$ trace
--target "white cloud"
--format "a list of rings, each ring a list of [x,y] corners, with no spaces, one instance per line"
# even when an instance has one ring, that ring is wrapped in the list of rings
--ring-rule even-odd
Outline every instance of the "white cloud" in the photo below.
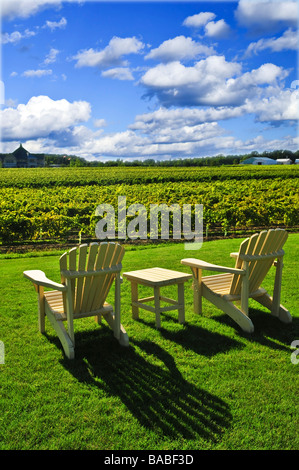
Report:
[[[134,80],[134,78],[131,71],[128,67],[116,67],[102,72],[102,76],[123,81],[126,80]]]
[[[35,152],[64,153],[74,154],[90,159],[96,157],[115,158],[152,158],[161,159],[170,157],[205,156],[209,155],[238,153],[244,151],[281,148],[281,139],[267,141],[262,135],[243,141],[229,134],[216,120],[236,118],[246,113],[255,113],[256,119],[262,121],[271,120],[294,119],[295,105],[299,92],[295,90],[279,91],[275,98],[248,101],[243,105],[235,108],[229,107],[200,109],[196,108],[172,109],[161,108],[154,112],[136,116],[135,122],[126,131],[109,134],[104,134],[105,119],[94,120],[94,126],[100,128],[94,132],[79,123],[89,118],[90,108],[88,103],[70,103],[65,100],[53,101],[46,97],[35,97],[25,105],[20,105],[15,109],[9,108],[4,115],[5,129],[4,139],[10,138],[14,142],[23,141],[25,147]],[[283,148],[296,150],[297,144],[291,136],[283,139]]]
[[[214,149],[221,145],[220,141],[224,144],[226,140],[225,131],[214,122],[212,123],[204,123],[193,127],[185,126],[179,128],[175,124],[171,126],[162,125],[158,132],[142,135],[130,130],[109,135],[100,136],[82,143],[81,152],[90,158],[93,155],[99,156],[99,155],[112,157],[125,158],[141,158],[150,156],[156,158],[172,155],[172,156],[193,155],[198,152],[206,151],[207,148]],[[229,141],[232,138],[228,137]]]
[[[271,30],[283,25],[292,26],[296,26],[298,19],[298,4],[296,0],[240,0],[236,12],[236,17],[240,24],[252,29]]]
[[[44,64],[47,65],[56,61],[56,58],[60,51],[54,48],[51,48],[44,61]]]
[[[270,122],[292,120],[299,120],[299,114],[298,104],[299,100],[299,90],[280,90],[277,94],[257,100],[247,101],[244,108],[245,108],[247,113],[254,113],[256,116],[256,120],[262,122]]]
[[[101,128],[106,126],[107,124],[106,125],[106,120],[104,119],[95,119],[93,124],[95,124],[93,125],[97,128]]]
[[[58,153],[75,154],[88,160],[118,158],[128,160],[134,158],[141,160],[148,158],[154,158],[158,160],[172,158],[211,156],[219,154],[234,154],[256,150],[274,150],[278,148],[289,149],[295,151],[298,147],[298,138],[289,136],[279,139],[266,140],[262,135],[243,141],[227,134],[224,129],[215,124],[195,129],[193,134],[197,133],[199,138],[193,140],[183,139],[183,132],[177,142],[171,134],[165,137],[165,142],[159,142],[146,136],[141,137],[132,132],[127,131],[107,136],[101,136],[99,132],[93,134],[83,126],[79,126],[70,132],[69,140],[70,145],[54,140],[41,138],[33,140],[23,140],[24,147],[34,153]],[[9,142],[3,142],[3,152],[12,152],[19,144],[19,139]]]
[[[196,126],[203,123],[212,122],[239,117],[245,113],[245,110],[241,107],[227,107],[193,108],[182,108],[170,109],[162,107],[153,112],[137,115],[134,123],[130,125],[130,129],[147,133],[156,133],[163,127],[167,127],[175,129],[187,126],[189,127]]]
[[[215,53],[214,48],[206,46],[192,40],[192,38],[181,35],[173,39],[166,40],[157,48],[151,50],[150,53],[145,56],[145,59],[156,59],[165,62],[188,59],[191,59],[200,56],[206,56],[211,55]]]
[[[47,20],[45,26],[44,24],[43,28],[48,28],[52,30],[50,31],[53,31],[58,28],[60,29],[66,27],[67,23],[67,21],[63,16],[59,22],[51,21]]]
[[[15,108],[7,108],[0,111],[2,126],[2,139],[9,140],[15,139],[19,140],[47,137],[53,132],[57,132],[62,131],[74,125],[88,120],[91,112],[90,103],[83,101],[75,101],[71,103],[65,99],[55,101],[46,96],[41,95],[33,97],[29,100],[27,104],[20,104]]]
[[[228,37],[230,32],[230,28],[228,24],[222,19],[217,21],[213,21],[216,17],[215,13],[209,12],[201,12],[201,13],[188,17],[184,20],[183,25],[191,27],[200,28],[204,27],[206,36],[215,38],[219,39]]]
[[[20,40],[25,38],[25,39],[36,35],[36,33],[27,29],[22,33],[18,31],[15,31],[9,34],[10,33],[3,33],[1,36],[1,42],[2,44],[6,44],[10,43],[15,44],[19,42]]]
[[[275,89],[276,93],[272,89],[272,95],[260,98],[246,99],[242,105],[233,107],[229,106],[202,108],[167,108],[161,107],[154,112],[141,114],[136,116],[135,121],[129,128],[137,132],[141,132],[148,135],[152,135],[159,134],[164,127],[175,131],[186,127],[191,128],[196,127],[200,124],[238,118],[247,114],[253,114],[257,122],[270,122],[290,120],[299,120],[299,114],[298,104],[299,94],[299,90],[287,90]]]
[[[56,6],[61,4],[61,0],[1,0],[1,4],[2,16],[7,18],[12,19],[16,17],[28,17],[38,11],[42,8],[46,6]]]
[[[288,75],[288,71],[284,70],[283,68],[271,63],[266,63],[261,66],[257,69],[253,69],[251,72],[247,72],[242,75],[235,80],[235,85],[242,88],[244,87],[257,86],[267,84],[275,84],[279,80],[284,79]]]
[[[44,141],[52,153],[72,153],[90,159],[97,157],[130,159],[135,158],[141,159],[150,157],[157,159],[172,157],[205,156],[209,155],[238,153],[243,151],[281,148],[281,140],[266,140],[263,136],[259,135],[254,138],[243,141],[231,135],[215,121],[211,122],[197,123],[191,119],[192,110],[185,109],[185,115],[189,114],[190,120],[186,123],[179,114],[172,114],[168,109],[168,120],[158,119],[154,127],[145,127],[137,129],[129,129],[125,131],[111,134],[103,134],[103,130],[92,132],[84,126],[77,126],[73,128],[68,128],[66,132],[57,133]],[[283,148],[297,150],[297,142],[290,136],[283,139]]]
[[[282,34],[283,35],[277,38],[273,38],[265,39],[263,38],[256,42],[252,42],[248,47],[245,55],[249,57],[252,53],[256,54],[264,50],[269,49],[273,52],[279,52],[285,50],[298,50],[298,32],[293,30],[290,28]]]
[[[210,22],[205,25],[205,32],[206,36],[220,39],[221,38],[227,38],[229,35],[231,30],[230,29],[229,25],[222,19],[216,22],[212,21]]]
[[[105,48],[100,51],[96,51],[91,48],[87,50],[80,51],[73,59],[77,60],[76,67],[82,67],[86,66],[93,67],[100,67],[123,66],[127,65],[127,62],[123,61],[122,56],[130,54],[137,54],[144,48],[144,44],[135,37],[122,38],[118,37],[113,37]]]
[[[166,64],[160,64],[148,70],[139,81],[148,89],[148,96],[156,96],[164,107],[174,106],[193,106],[197,105],[212,106],[239,106],[243,104],[246,98],[253,98],[261,96],[263,89],[263,85],[275,86],[288,75],[288,71],[273,64],[264,64],[257,69],[241,74],[241,64],[234,62],[227,62],[223,56],[211,56],[194,64],[194,66],[187,67],[177,61]]]
[[[199,28],[205,25],[206,24],[210,21],[214,20],[216,16],[214,13],[210,12],[201,12],[201,13],[193,15],[188,17],[184,20],[183,25],[190,27],[194,27]]]
[[[51,7],[60,7],[63,2],[76,3],[81,3],[83,0],[1,0],[1,5],[0,12],[2,16],[9,19],[9,20],[20,17],[21,18],[26,18],[38,12],[43,9]]]
[[[27,70],[22,73],[22,77],[23,76],[27,78],[35,77],[39,78],[45,76],[53,74],[51,69],[38,69],[36,70]]]

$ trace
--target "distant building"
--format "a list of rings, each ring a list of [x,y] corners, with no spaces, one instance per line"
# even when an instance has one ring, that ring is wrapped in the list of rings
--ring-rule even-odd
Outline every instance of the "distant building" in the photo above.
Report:
[[[247,159],[240,163],[243,164],[262,165],[272,165],[277,164],[277,161],[273,159],[266,157],[252,157]]]
[[[277,160],[277,164],[291,164],[293,163],[291,159],[277,159],[276,162]]]
[[[20,147],[13,152],[9,154],[0,154],[0,160],[3,168],[26,168],[45,167],[45,154],[30,154],[20,143]]]

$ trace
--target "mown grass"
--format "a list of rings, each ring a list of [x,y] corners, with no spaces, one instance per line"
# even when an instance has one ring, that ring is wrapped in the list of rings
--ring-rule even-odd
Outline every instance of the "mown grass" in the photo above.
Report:
[[[131,315],[129,282],[124,280],[122,287],[122,321],[130,338],[130,348],[122,348],[114,339],[108,326],[99,327],[91,318],[76,322],[76,358],[72,362],[66,359],[54,331],[46,320],[46,335],[38,334],[36,293],[29,282],[22,277],[24,269],[42,269],[53,280],[59,281],[58,261],[59,251],[46,256],[12,255],[10,259],[0,257],[1,281],[0,340],[5,344],[5,363],[0,365],[0,450],[52,449],[155,450],[228,450],[279,449],[298,450],[298,380],[299,365],[291,362],[291,342],[299,339],[298,248],[299,234],[291,234],[287,240],[281,301],[293,314],[293,324],[285,325],[269,315],[261,306],[252,301],[250,312],[255,328],[253,335],[246,335],[223,313],[204,301],[203,306],[204,316],[193,314],[191,280],[185,285],[186,325],[178,325],[176,310],[163,315],[161,331],[156,330],[154,316],[150,312],[140,311],[140,321],[133,320]],[[211,262],[232,265],[229,253],[238,250],[240,239],[205,242],[198,253],[184,251],[184,244],[171,244],[143,247],[128,247],[123,262],[123,271],[153,266],[159,266],[188,272],[188,268],[180,264],[181,258],[195,256]],[[265,285],[266,289],[272,286],[274,275],[271,271]],[[172,288],[167,288],[165,295],[176,295]]]

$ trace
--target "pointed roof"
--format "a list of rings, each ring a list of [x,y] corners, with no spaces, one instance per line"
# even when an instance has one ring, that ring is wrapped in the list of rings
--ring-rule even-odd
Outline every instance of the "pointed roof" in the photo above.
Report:
[[[13,154],[17,159],[27,159],[28,155],[29,157],[29,152],[23,147],[21,143],[20,144],[19,148],[14,151]]]

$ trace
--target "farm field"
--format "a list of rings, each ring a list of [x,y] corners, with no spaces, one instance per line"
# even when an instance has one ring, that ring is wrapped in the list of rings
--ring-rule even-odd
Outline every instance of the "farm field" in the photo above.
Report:
[[[149,212],[150,204],[190,204],[203,204],[203,213],[204,235],[219,229],[223,235],[231,231],[249,231],[255,227],[285,226],[291,229],[299,225],[299,166],[236,166],[225,167],[155,168],[134,168],[122,167],[100,168],[55,168],[33,169],[0,169],[0,241],[4,244],[27,241],[37,241],[66,240],[72,237],[94,238],[96,221],[95,210],[99,204],[107,203],[113,206],[117,212],[118,196],[126,196],[127,207],[135,203],[143,204]]]
[[[281,302],[293,315],[293,323],[285,325],[269,315],[265,309],[253,301],[250,305],[250,316],[256,329],[252,335],[243,333],[232,320],[203,299],[203,316],[193,314],[191,280],[185,285],[186,325],[178,324],[176,310],[162,316],[162,329],[156,330],[154,314],[140,310],[140,320],[132,320],[129,282],[124,278],[121,300],[122,322],[130,338],[130,347],[122,348],[114,338],[109,327],[97,325],[92,318],[75,321],[76,357],[72,362],[66,359],[57,336],[46,319],[46,335],[39,334],[38,330],[36,294],[30,282],[23,278],[22,271],[30,269],[42,269],[49,278],[59,282],[59,259],[60,251],[0,255],[0,265],[2,282],[0,314],[0,339],[5,347],[5,360],[0,366],[1,399],[0,404],[0,450],[96,450],[108,451],[137,450],[187,451],[196,458],[196,450],[299,450],[298,425],[298,365],[291,361],[291,343],[299,339],[298,280],[299,234],[290,234],[285,249]],[[188,267],[181,265],[180,260],[187,256],[183,244],[145,246],[127,246],[123,262],[123,272],[144,267],[159,266],[188,272]],[[229,253],[237,250],[242,239],[204,241],[202,248],[194,256],[216,264],[234,265]],[[264,287],[270,290],[274,280],[274,268],[265,281]],[[170,296],[174,294],[172,285],[164,294]],[[113,301],[113,290],[107,300]]]
[[[298,284],[299,234],[295,233],[299,224],[299,166],[281,167],[149,168],[73,168],[0,170],[0,240],[4,249],[0,257],[1,280],[0,345],[4,346],[4,359],[0,365],[1,398],[0,403],[0,450],[144,450],[187,451],[191,454],[199,450],[299,450],[297,429],[298,403],[298,364],[291,362],[292,342],[299,340],[299,309]],[[94,240],[96,223],[95,208],[102,203],[108,203],[117,209],[118,196],[126,196],[127,204],[140,203],[148,209],[151,203],[204,204],[204,235],[219,229],[221,234],[250,232],[256,227],[285,226],[290,233],[285,248],[281,303],[291,312],[294,322],[285,326],[267,313],[266,309],[251,300],[249,313],[256,330],[250,335],[243,333],[231,319],[203,299],[203,316],[194,315],[191,282],[185,285],[186,325],[178,324],[176,310],[162,316],[162,329],[156,330],[154,315],[142,310],[138,321],[132,319],[129,281],[125,279],[122,285],[121,306],[122,322],[130,338],[130,348],[120,347],[104,322],[100,328],[91,318],[75,321],[76,357],[74,361],[67,360],[54,331],[46,321],[46,335],[38,334],[36,294],[32,286],[23,276],[23,270],[42,269],[49,278],[59,282],[59,258],[64,250],[30,251],[23,253],[10,253],[9,248],[13,243],[67,241],[77,244],[80,236]],[[151,244],[150,240],[146,245],[124,244],[126,251],[123,261],[123,272],[148,267],[156,266],[189,272],[179,261],[187,256],[182,243]],[[242,237],[208,241],[206,236],[202,248],[191,255],[215,264],[234,265],[229,253],[238,250]],[[275,270],[271,270],[263,286],[271,292]],[[163,295],[173,296],[172,286]],[[113,302],[113,291],[109,294],[108,301]],[[144,295],[150,295],[144,287]]]

